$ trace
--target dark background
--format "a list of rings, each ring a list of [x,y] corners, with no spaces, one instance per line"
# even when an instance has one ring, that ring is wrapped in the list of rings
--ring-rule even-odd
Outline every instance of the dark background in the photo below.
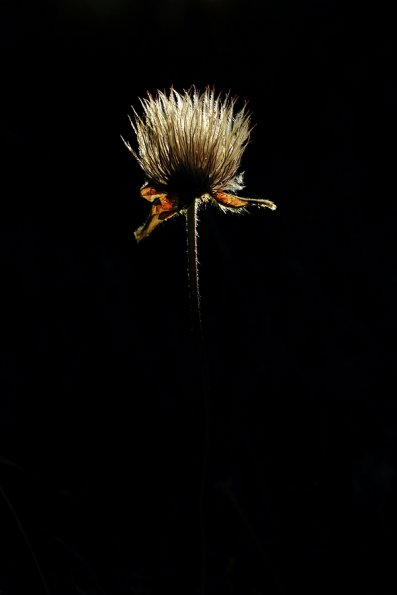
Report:
[[[331,1],[175,0],[159,3],[149,0],[67,0],[50,2],[1,3],[1,123],[3,150],[1,217],[2,312],[0,496],[0,593],[6,595],[46,592],[16,518],[31,543],[52,594],[198,594],[200,574],[199,498],[204,424],[199,367],[191,325],[183,217],[165,224],[138,246],[132,233],[146,218],[149,205],[138,195],[143,176],[119,136],[135,141],[126,116],[148,90],[213,86],[247,100],[256,126],[243,160],[246,188],[242,195],[269,198],[279,205],[275,213],[259,210],[238,218],[209,208],[201,213],[199,240],[203,322],[210,370],[211,450],[208,477],[208,594],[249,595],[345,592],[376,595],[397,593],[395,569],[397,530],[397,441],[396,370],[395,133],[397,94],[394,21],[379,2],[367,8]]]

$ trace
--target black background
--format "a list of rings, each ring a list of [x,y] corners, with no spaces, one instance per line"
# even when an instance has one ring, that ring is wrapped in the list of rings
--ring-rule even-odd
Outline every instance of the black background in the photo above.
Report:
[[[135,141],[126,116],[148,90],[212,86],[247,100],[256,126],[243,160],[246,188],[242,195],[269,198],[278,204],[278,211],[255,210],[244,216],[225,215],[210,207],[200,213],[199,238],[202,313],[210,369],[211,435],[207,514],[208,594],[247,595],[345,592],[376,595],[397,593],[395,570],[397,529],[396,506],[397,425],[396,380],[395,128],[397,99],[394,21],[380,3],[367,8],[331,1],[176,0],[160,3],[149,0],[67,0],[45,3],[2,2],[1,35],[2,57],[1,123],[3,150],[1,217],[2,311],[0,507],[0,592],[4,595],[45,592],[15,514],[29,539],[52,594],[198,594],[200,575],[199,499],[204,425],[199,366],[191,326],[183,217],[159,227],[148,240],[137,245],[132,233],[146,218],[149,205],[138,195],[143,176],[119,136]]]

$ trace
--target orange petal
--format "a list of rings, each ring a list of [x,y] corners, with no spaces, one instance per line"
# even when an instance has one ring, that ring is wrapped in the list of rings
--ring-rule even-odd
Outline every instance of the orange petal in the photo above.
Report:
[[[247,206],[248,202],[236,196],[228,194],[223,192],[215,193],[215,199],[219,202],[225,206],[235,208],[239,208]]]
[[[153,202],[163,194],[153,187],[152,186],[144,185],[140,190],[140,192],[141,196],[150,202]]]
[[[146,222],[134,232],[135,237],[138,242],[149,235],[162,221],[176,215],[178,212],[178,201],[176,196],[168,196],[165,192],[157,195],[151,200],[153,204],[148,218]]]
[[[163,194],[159,194],[153,202],[151,213],[161,214],[165,211],[171,211],[176,210],[178,205],[178,201],[176,196],[170,196],[165,193],[161,193]]]
[[[215,199],[222,204],[227,207],[232,208],[241,208],[253,204],[264,207],[274,210],[278,207],[272,201],[265,199],[242,198],[222,192],[215,194]]]

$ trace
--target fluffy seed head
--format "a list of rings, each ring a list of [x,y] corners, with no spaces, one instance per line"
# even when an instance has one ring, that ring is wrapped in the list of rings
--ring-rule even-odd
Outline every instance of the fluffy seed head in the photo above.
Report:
[[[200,94],[194,87],[181,93],[171,89],[168,95],[159,91],[154,99],[149,93],[147,99],[141,99],[143,114],[139,115],[134,109],[134,118],[130,120],[137,137],[138,149],[134,150],[128,142],[123,141],[139,163],[147,179],[140,191],[142,197],[152,204],[150,214],[146,222],[134,232],[138,242],[147,237],[162,222],[181,214],[187,214],[189,205],[194,201],[196,205],[212,202],[223,211],[244,212],[248,206],[253,205],[275,210],[277,206],[268,199],[242,198],[229,193],[241,190],[243,177],[238,171],[243,153],[248,142],[251,128],[250,119],[245,106],[234,114],[236,99],[226,95],[216,95],[214,90],[209,88]]]
[[[241,159],[250,135],[250,118],[245,106],[235,114],[234,110],[236,99],[229,96],[216,95],[214,90],[209,88],[200,93],[194,88],[180,93],[172,88],[168,95],[163,92],[158,92],[156,98],[148,94],[148,99],[140,99],[144,113],[141,117],[134,109],[134,118],[131,123],[137,137],[138,151],[133,150],[129,143],[123,141],[135,157],[147,177],[148,183],[158,188],[163,188],[173,192],[198,196],[207,192],[212,194],[225,190],[234,192],[242,188],[242,174],[237,174]]]

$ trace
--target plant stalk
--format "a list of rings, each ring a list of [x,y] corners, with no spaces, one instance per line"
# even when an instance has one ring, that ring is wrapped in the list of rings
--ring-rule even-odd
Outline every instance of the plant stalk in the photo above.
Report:
[[[201,595],[206,595],[207,589],[207,537],[206,514],[208,471],[210,444],[210,404],[208,376],[208,362],[206,354],[202,323],[198,265],[198,241],[197,226],[198,220],[197,213],[198,207],[197,200],[193,200],[187,209],[186,216],[187,240],[188,267],[191,310],[193,322],[193,330],[195,335],[199,368],[202,400],[203,404],[203,440],[202,469],[199,500],[200,532],[201,540]]]

